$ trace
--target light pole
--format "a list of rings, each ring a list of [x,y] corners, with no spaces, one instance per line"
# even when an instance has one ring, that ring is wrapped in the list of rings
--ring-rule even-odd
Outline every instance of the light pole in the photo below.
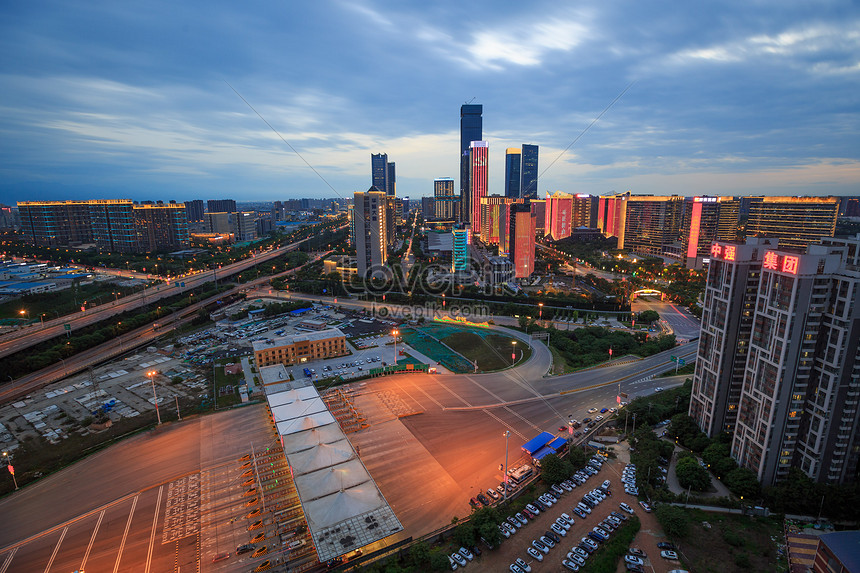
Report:
[[[30,319],[29,314],[29,310],[27,309],[23,309],[18,312],[22,315],[22,317],[26,314],[28,324]]]
[[[156,391],[154,383],[154,375],[157,374],[157,371],[148,371],[147,374],[151,381],[154,398],[154,402],[156,410],[157,415],[158,425],[161,425],[161,421],[157,398]]]
[[[396,367],[398,356],[396,343],[397,345],[397,337],[399,334],[399,330],[396,329],[392,331],[392,334],[394,338],[394,364]]]
[[[542,310],[543,304],[541,301],[539,304],[538,302],[539,310],[539,321],[543,322],[542,321]]]
[[[515,363],[515,359],[516,353],[515,353],[517,341],[512,341],[512,367]]]
[[[7,451],[2,451],[2,455],[6,465],[9,472],[12,476],[15,490],[19,490],[17,483],[16,476],[15,478],[14,468],[11,463],[11,458]]]
[[[505,439],[505,457],[504,480],[504,502],[506,505],[508,486],[508,440],[510,435],[510,431],[505,431],[503,435],[504,435]]]

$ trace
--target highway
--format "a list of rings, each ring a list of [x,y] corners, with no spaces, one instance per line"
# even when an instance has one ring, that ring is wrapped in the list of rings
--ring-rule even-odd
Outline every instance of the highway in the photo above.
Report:
[[[193,304],[164,317],[155,323],[144,326],[129,332],[49,366],[5,384],[0,385],[0,402],[8,402],[25,396],[34,390],[126,352],[149,343],[171,331],[192,321],[198,311],[219,300],[245,291],[268,282],[272,279],[290,275],[328,255],[332,251],[326,251],[316,255],[303,265],[275,275],[262,277],[249,281],[230,290]]]
[[[124,441],[0,500],[5,523],[16,525],[0,529],[0,566],[3,572],[64,571],[85,568],[89,572],[116,571],[248,571],[248,556],[232,557],[227,563],[212,564],[212,557],[247,540],[247,533],[219,537],[216,531],[229,531],[228,524],[212,519],[219,507],[239,503],[229,495],[236,485],[235,460],[253,444],[266,445],[273,440],[263,406],[251,406],[171,424]],[[581,420],[589,407],[612,407],[618,388],[632,396],[652,393],[654,386],[681,383],[649,378],[654,373],[670,369],[669,354],[692,358],[696,349],[695,342],[642,360],[621,357],[612,364],[554,378],[544,378],[552,356],[544,345],[534,341],[531,358],[506,372],[471,375],[404,374],[370,380],[356,392],[356,404],[367,415],[371,428],[348,436],[407,530],[402,535],[422,535],[469,513],[468,498],[500,482],[506,449],[511,467],[521,458],[520,445],[542,430],[554,432],[572,416]],[[382,395],[395,396],[416,414],[401,418],[371,407]],[[503,329],[523,342],[530,341],[526,333]],[[198,489],[192,498],[188,493],[192,481]]]
[[[281,247],[253,254],[253,256],[219,268],[195,273],[174,280],[169,284],[163,284],[152,286],[132,295],[70,315],[57,318],[7,333],[0,340],[0,358],[7,356],[43,341],[66,333],[65,325],[70,325],[72,334],[78,329],[174,295],[189,291],[207,283],[236,274],[296,249],[300,244],[310,240],[308,238]]]

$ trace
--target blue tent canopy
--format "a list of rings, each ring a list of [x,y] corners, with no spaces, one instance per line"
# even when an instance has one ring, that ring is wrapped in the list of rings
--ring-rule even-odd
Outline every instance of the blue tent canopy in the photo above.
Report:
[[[536,452],[553,440],[554,435],[548,432],[543,432],[522,446],[523,451],[533,456]]]
[[[558,437],[548,444],[548,447],[552,448],[557,451],[563,448],[566,444],[567,440],[563,437]]]
[[[533,454],[532,453],[532,458],[536,460],[540,460],[547,455],[557,453],[554,449],[548,446],[545,446]]]

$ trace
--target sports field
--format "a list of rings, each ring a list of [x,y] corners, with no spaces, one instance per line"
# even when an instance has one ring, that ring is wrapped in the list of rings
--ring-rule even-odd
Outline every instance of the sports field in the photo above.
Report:
[[[416,327],[405,327],[401,329],[403,340],[412,347],[455,373],[467,373],[476,371],[476,363],[478,372],[489,372],[503,369],[512,366],[512,351],[516,353],[516,362],[529,358],[532,349],[520,340],[513,346],[514,338],[488,329],[443,324],[427,324]]]

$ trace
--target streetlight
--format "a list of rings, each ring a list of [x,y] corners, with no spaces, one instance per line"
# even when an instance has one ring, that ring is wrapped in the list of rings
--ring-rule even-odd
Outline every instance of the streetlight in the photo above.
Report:
[[[29,310],[27,309],[23,309],[18,312],[23,316],[26,314],[28,323],[30,318],[29,314]]]
[[[154,397],[154,402],[156,410],[157,415],[158,425],[161,425],[161,421],[157,398],[156,391],[154,383],[154,377],[157,373],[157,371],[148,371],[146,375],[150,378],[151,383]]]
[[[516,353],[515,353],[517,341],[512,341],[512,367],[515,363],[515,359]]]
[[[510,435],[510,431],[505,431],[503,435],[505,438],[505,457],[504,480],[503,478],[504,486],[504,502],[506,505],[508,486],[508,440]]]
[[[9,456],[9,452],[3,450],[2,455],[5,463],[9,472],[12,476],[15,490],[19,490],[17,483],[16,476],[15,478],[14,468],[11,463],[11,457]]]
[[[399,330],[396,329],[392,331],[392,334],[394,338],[394,354],[395,352],[394,360],[394,364],[396,367],[397,363],[397,359],[398,357],[396,345],[397,341],[397,337],[399,334]]]
[[[543,303],[541,302],[538,303],[539,309],[539,321],[543,320],[542,319],[542,311]]]

